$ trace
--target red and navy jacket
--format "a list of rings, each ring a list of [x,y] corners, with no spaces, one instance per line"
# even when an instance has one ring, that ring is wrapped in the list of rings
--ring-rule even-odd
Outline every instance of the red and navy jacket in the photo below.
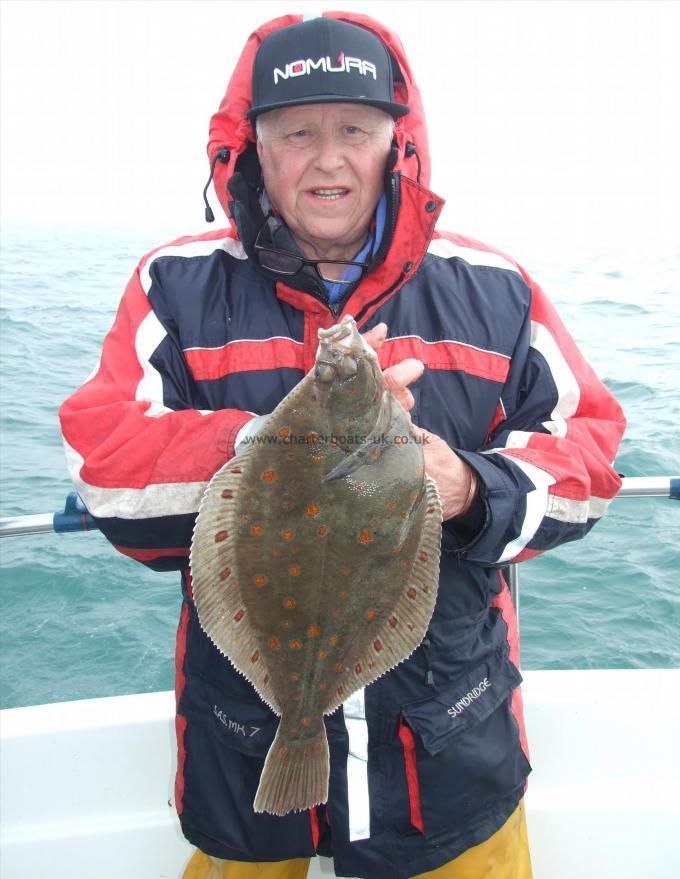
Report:
[[[249,122],[251,64],[258,45],[270,31],[301,20],[291,15],[266,24],[250,37],[211,125],[208,152],[218,198],[230,219],[229,229],[180,239],[143,257],[129,282],[95,374],[63,404],[60,414],[71,475],[82,497],[104,534],[121,552],[157,570],[181,569],[184,598],[176,649],[178,765],[176,802],[185,836],[212,856],[247,861],[272,861],[332,852],[338,875],[399,879],[438,867],[496,832],[518,804],[530,769],[522,720],[517,627],[502,568],[584,535],[602,515],[621,484],[612,464],[625,424],[621,409],[587,364],[540,287],[510,257],[479,242],[435,229],[443,201],[430,191],[427,135],[419,94],[398,38],[365,15],[332,14],[376,32],[394,59],[396,97],[412,109],[397,124],[386,184],[389,217],[377,266],[333,308],[314,279],[304,275],[285,286],[266,275],[250,258],[254,219],[247,188],[258,173]],[[234,453],[235,434],[254,414],[269,414],[314,364],[318,329],[335,323],[351,313],[364,331],[383,320],[390,330],[379,354],[383,368],[412,356],[426,364],[425,374],[414,386],[413,422],[442,437],[477,471],[480,488],[476,516],[444,522],[439,597],[426,639],[409,659],[365,689],[359,702],[326,718],[332,759],[328,806],[280,817],[254,813],[252,806],[262,764],[279,722],[245,679],[236,673],[201,630],[192,601],[188,554],[197,508],[207,481]],[[357,728],[367,736],[365,754],[352,764]],[[356,800],[366,808],[364,831],[355,829]]]

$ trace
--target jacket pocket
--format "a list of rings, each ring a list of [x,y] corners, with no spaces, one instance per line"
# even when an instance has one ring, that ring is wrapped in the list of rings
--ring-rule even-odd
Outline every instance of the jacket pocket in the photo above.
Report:
[[[213,731],[219,741],[231,749],[247,755],[265,758],[278,727],[279,719],[255,693],[249,698],[229,692],[202,676],[193,674],[188,676],[181,700],[180,711],[191,721],[197,722]]]
[[[402,742],[410,803],[411,823],[429,837],[436,837],[461,827],[477,813],[520,788],[531,768],[521,748],[518,726],[511,709],[512,690],[522,681],[519,671],[507,658],[505,651],[500,651],[443,689],[434,698],[403,706],[400,738]]]

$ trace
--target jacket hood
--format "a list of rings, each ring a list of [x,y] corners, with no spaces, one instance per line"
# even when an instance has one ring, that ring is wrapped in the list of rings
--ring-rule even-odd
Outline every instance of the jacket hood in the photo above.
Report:
[[[247,153],[249,145],[256,143],[254,130],[246,115],[252,104],[252,70],[255,56],[260,45],[269,34],[278,29],[303,22],[303,15],[289,15],[276,18],[262,25],[251,34],[242,51],[217,112],[211,118],[207,152],[211,168],[214,164],[213,179],[216,195],[232,227],[234,234],[239,234],[228,206],[232,198],[227,189],[227,182],[238,169],[237,164]],[[342,12],[327,12],[322,15],[366,28],[381,40],[392,57],[395,70],[395,101],[409,106],[410,112],[396,121],[394,139],[397,149],[392,169],[419,181],[422,186],[429,187],[430,163],[426,124],[420,93],[414,80],[400,38],[385,26],[365,15]]]

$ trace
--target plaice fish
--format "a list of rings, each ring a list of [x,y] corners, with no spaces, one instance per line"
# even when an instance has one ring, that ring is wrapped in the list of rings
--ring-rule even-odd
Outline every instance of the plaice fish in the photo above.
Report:
[[[408,415],[389,391],[384,390],[377,356],[361,337],[351,316],[320,334],[315,368],[284,398],[241,454],[229,461],[211,480],[200,506],[191,549],[193,592],[201,625],[216,646],[250,682],[281,720],[267,756],[254,803],[255,811],[282,815],[328,801],[329,751],[323,719],[352,694],[404,660],[422,641],[435,606],[440,556],[441,508],[435,483],[425,472],[422,446],[417,441]]]

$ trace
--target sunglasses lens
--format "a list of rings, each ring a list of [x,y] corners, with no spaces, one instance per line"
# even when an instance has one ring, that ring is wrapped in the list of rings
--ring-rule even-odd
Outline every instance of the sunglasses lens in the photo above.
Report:
[[[256,251],[260,265],[264,268],[282,275],[294,275],[302,268],[303,260],[295,256],[265,249]]]

